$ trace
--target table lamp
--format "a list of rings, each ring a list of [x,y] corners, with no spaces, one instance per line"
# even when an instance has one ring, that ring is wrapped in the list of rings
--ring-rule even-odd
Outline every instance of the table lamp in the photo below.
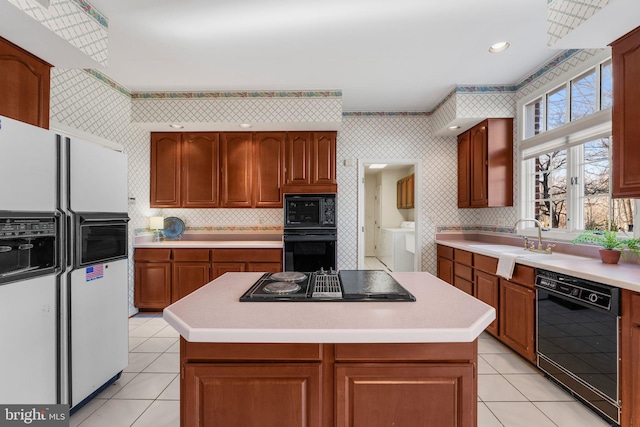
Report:
[[[156,234],[155,241],[160,241],[160,230],[164,230],[164,217],[150,217],[149,221],[149,225],[150,229],[155,230]]]

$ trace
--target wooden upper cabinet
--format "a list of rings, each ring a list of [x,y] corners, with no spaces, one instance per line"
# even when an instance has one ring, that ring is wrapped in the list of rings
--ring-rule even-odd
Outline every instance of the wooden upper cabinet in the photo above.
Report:
[[[311,164],[311,132],[289,132],[287,136],[286,147],[286,184],[291,185],[309,185],[311,182],[310,168]]]
[[[500,207],[513,205],[513,118],[500,118],[498,119],[488,119],[472,128],[458,137],[458,204],[460,208]]]
[[[471,179],[470,186],[470,207],[484,207],[488,205],[487,190],[487,168],[488,164],[487,157],[487,128],[486,123],[471,129],[469,137],[470,149],[471,156],[470,161],[470,175]]]
[[[183,144],[182,151],[183,168],[182,173],[182,207],[210,208],[219,206],[219,184],[218,180],[219,174],[219,133],[197,133],[186,133],[182,135]]]
[[[285,153],[285,181],[282,192],[296,193],[331,193],[337,191],[336,170],[336,132],[288,132]]]
[[[640,152],[640,119],[640,56],[640,26],[633,31],[612,43],[613,91],[613,113],[612,126],[613,130],[612,163],[612,197],[617,198],[633,198],[640,197]]]
[[[151,171],[150,194],[150,207],[180,207],[181,203],[181,133],[151,133]]]
[[[254,148],[254,172],[253,207],[270,207],[275,208],[283,206],[282,187],[284,180],[284,161],[285,141],[286,137],[285,133],[267,132],[254,134],[253,144]]]
[[[465,132],[458,137],[458,208],[467,208],[471,206],[470,201],[470,187],[471,158],[470,145],[469,132]]]
[[[0,115],[47,129],[49,128],[50,86],[50,71],[51,65],[4,39],[0,37],[0,70],[2,70],[2,78],[0,78]]]
[[[313,132],[312,171],[313,171],[311,184],[315,184],[336,185],[336,132]]]
[[[251,207],[252,203],[253,176],[252,172],[253,164],[253,156],[252,133],[223,133],[220,143],[221,147],[220,153],[221,157],[221,207]]]

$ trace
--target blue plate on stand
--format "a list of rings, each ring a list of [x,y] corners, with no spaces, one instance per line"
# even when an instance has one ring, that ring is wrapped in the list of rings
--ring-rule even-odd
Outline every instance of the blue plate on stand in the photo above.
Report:
[[[168,217],[164,219],[164,228],[162,232],[165,238],[170,239],[179,239],[185,231],[185,226],[184,222],[180,219],[176,217]]]

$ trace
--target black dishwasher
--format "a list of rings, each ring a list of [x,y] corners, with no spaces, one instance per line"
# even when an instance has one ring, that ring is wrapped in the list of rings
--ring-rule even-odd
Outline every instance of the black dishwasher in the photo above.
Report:
[[[536,283],[537,293],[537,355],[538,367],[554,380],[568,389],[600,414],[618,423],[620,422],[620,409],[618,393],[618,378],[619,372],[618,341],[620,313],[620,289],[591,281],[544,270],[538,270]]]

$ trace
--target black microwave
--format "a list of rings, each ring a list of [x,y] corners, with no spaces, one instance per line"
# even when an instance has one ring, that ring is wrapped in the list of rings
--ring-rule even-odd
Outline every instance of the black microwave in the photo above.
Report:
[[[285,219],[284,224],[284,228],[336,228],[336,194],[285,194],[284,199],[284,215]]]

